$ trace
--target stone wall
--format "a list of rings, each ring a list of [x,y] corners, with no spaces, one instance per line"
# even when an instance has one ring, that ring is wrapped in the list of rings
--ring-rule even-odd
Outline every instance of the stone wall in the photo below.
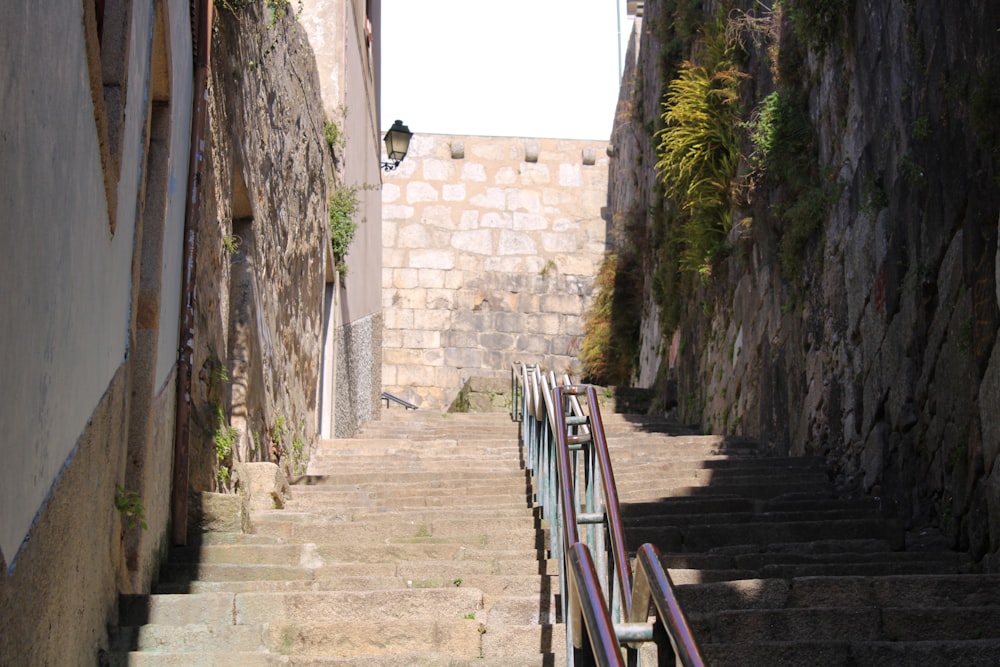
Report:
[[[438,409],[449,407],[467,378],[474,376],[509,376],[511,362],[539,363],[558,372],[579,373],[577,352],[583,333],[583,316],[591,300],[594,276],[606,250],[607,165],[606,145],[600,142],[536,139],[415,135],[406,160],[385,178],[383,189],[383,385],[385,390],[422,407]]]
[[[857,0],[848,16],[837,16],[837,39],[799,59],[818,151],[816,160],[833,196],[829,212],[802,246],[798,271],[783,270],[778,254],[785,229],[772,211],[781,188],[762,179],[737,215],[753,221],[728,235],[730,253],[713,267],[711,280],[693,282],[672,348],[657,329],[657,309],[646,310],[641,378],[676,376],[678,416],[713,432],[756,436],[781,452],[825,455],[834,467],[842,489],[889,498],[910,528],[934,524],[977,557],[1000,550],[1000,431],[994,411],[1000,396],[1000,358],[997,259],[1000,135],[989,104],[1000,76],[996,37],[1000,14],[959,2],[887,3]],[[611,192],[616,215],[633,213],[651,231],[656,207],[653,143],[649,134],[661,110],[665,43],[658,37],[671,21],[668,2],[647,2],[634,69],[626,73],[615,131]],[[768,69],[767,44],[751,54],[743,105],[748,112],[775,87]],[[796,57],[787,16],[774,28],[789,59]],[[740,2],[742,10],[764,11],[767,4]],[[655,303],[649,278],[645,300]]]
[[[210,120],[211,132],[210,177],[205,187],[197,260],[196,324],[192,405],[191,485],[197,491],[228,487],[226,475],[218,476],[220,466],[213,437],[219,426],[218,409],[239,432],[239,458],[245,461],[279,460],[289,474],[301,470],[304,456],[317,436],[318,391],[329,241],[326,194],[333,177],[332,159],[324,138],[324,117],[314,56],[293,12],[274,16],[264,4],[246,4],[218,12],[213,36]]]

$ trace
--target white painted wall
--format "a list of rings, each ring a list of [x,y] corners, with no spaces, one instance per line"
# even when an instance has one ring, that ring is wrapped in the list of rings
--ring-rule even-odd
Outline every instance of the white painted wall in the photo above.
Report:
[[[82,3],[24,3],[7,3],[0,31],[0,224],[5,241],[0,247],[0,377],[4,383],[4,399],[0,404],[0,546],[9,566],[59,473],[72,456],[79,437],[126,353],[136,196],[141,179],[139,155],[148,89],[147,65],[153,26],[152,3],[134,3],[128,91],[116,234],[110,234],[84,45]]]

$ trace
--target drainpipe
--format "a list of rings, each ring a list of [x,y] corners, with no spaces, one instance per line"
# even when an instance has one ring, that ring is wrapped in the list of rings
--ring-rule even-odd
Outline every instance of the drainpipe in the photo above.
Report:
[[[181,317],[179,337],[179,347],[171,505],[172,543],[177,546],[186,545],[188,504],[190,417],[195,318],[196,252],[202,189],[205,173],[205,135],[208,108],[207,87],[211,34],[210,29],[212,4],[211,0],[197,0],[197,14],[192,42],[195,50],[195,61],[193,97],[194,101],[190,148],[188,193],[185,212]]]

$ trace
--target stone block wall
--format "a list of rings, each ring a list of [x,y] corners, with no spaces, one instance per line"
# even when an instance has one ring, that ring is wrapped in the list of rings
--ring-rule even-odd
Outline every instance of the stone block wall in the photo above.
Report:
[[[414,135],[407,158],[397,170],[386,175],[383,186],[383,389],[424,408],[447,409],[465,382],[471,376],[508,376],[511,362],[539,363],[558,372],[579,373],[577,353],[583,334],[583,320],[592,298],[594,278],[607,246],[608,160],[604,141]]]

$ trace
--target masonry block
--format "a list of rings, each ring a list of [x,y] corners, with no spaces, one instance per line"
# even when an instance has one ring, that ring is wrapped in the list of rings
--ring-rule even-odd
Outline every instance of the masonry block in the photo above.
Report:
[[[383,220],[407,220],[413,217],[416,209],[412,206],[391,204],[389,205],[383,205],[382,212]]]
[[[488,229],[478,229],[480,230],[462,231],[454,232],[451,236],[451,247],[457,250],[485,255],[489,255],[493,254],[493,233]]]
[[[403,331],[403,344],[404,348],[433,348],[440,347],[440,331],[416,330]]]
[[[455,169],[454,165],[450,160],[434,159],[424,159],[421,163],[423,178],[427,180],[448,181],[454,179]]]
[[[448,348],[444,350],[444,355],[443,359],[444,365],[455,368],[480,368],[483,362],[483,350],[476,348]]]
[[[439,200],[439,192],[433,185],[419,181],[408,183],[406,187],[406,200],[408,204],[412,204],[424,202],[433,202]]]
[[[450,205],[440,205],[436,206],[429,206],[425,208],[421,218],[422,224],[429,225],[445,229],[454,229],[455,227],[452,215],[454,211]]]
[[[580,297],[557,294],[549,294],[541,296],[541,309],[543,312],[578,316],[582,314],[583,310],[583,303]]]
[[[480,182],[485,182],[487,179],[485,167],[482,163],[464,163],[462,170],[461,178],[463,181]]]
[[[442,250],[431,249],[427,250],[415,250],[409,253],[409,266],[412,268],[433,268],[446,270],[454,267],[455,261],[453,252],[448,250]]]
[[[547,229],[549,225],[547,218],[543,215],[533,213],[521,212],[515,212],[513,215],[513,229],[519,231],[539,231]]]
[[[512,350],[514,345],[514,337],[508,333],[487,332],[480,334],[479,341],[481,347],[488,351],[505,350]]]
[[[535,255],[537,252],[537,247],[535,242],[530,235],[506,230],[502,230],[500,234],[497,253],[501,255]]]
[[[465,200],[466,196],[466,187],[464,183],[447,183],[442,186],[442,194],[444,201],[455,202],[460,202]]]

